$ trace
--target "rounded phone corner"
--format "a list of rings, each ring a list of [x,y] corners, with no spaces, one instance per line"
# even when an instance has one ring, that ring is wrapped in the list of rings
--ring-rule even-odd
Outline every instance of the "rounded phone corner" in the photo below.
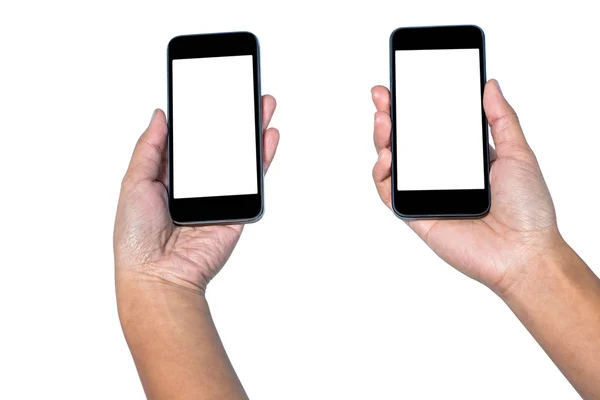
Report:
[[[395,216],[399,219],[403,221],[409,221],[417,219],[416,217],[407,215],[399,212],[394,211]]]
[[[174,225],[179,226],[185,226],[186,224],[185,222],[177,220],[180,218],[174,212],[171,201],[169,201],[168,207],[169,215]]]
[[[172,221],[175,226],[179,226],[180,227],[188,225],[189,224],[183,221],[178,220],[178,218],[174,216],[172,212],[169,209],[169,213],[171,217],[171,219]]]
[[[483,218],[488,215],[491,209],[491,201],[488,201],[486,208],[481,212],[475,214],[471,217],[479,219],[482,218]]]
[[[257,35],[252,32],[248,31],[242,31],[239,33],[247,34],[251,36],[253,38],[257,45],[258,47],[259,41]]]
[[[261,204],[261,207],[259,211],[255,216],[248,219],[243,222],[244,223],[250,224],[251,223],[255,223],[259,221],[263,218],[265,211],[265,209],[264,204]]]
[[[171,49],[173,45],[173,43],[178,41],[183,37],[187,35],[178,35],[176,36],[171,38],[168,43],[167,46],[167,50]]]
[[[481,37],[482,42],[485,42],[485,34],[483,30],[480,26],[473,24],[467,26],[472,27],[472,28],[478,31]]]
[[[188,224],[178,221],[172,218],[172,221],[175,226],[182,227],[188,225]]]
[[[414,217],[403,213],[399,211],[396,207],[394,199],[392,199],[391,204],[391,208],[394,215],[398,218],[402,220],[410,220],[414,219]]]
[[[389,39],[390,45],[392,45],[394,40],[395,35],[400,31],[406,29],[406,27],[399,27],[395,29],[391,32]]]
[[[484,37],[484,32],[482,28],[478,25],[474,24],[469,24],[471,25],[467,25],[469,26],[477,30],[478,30],[482,37],[483,35]]]

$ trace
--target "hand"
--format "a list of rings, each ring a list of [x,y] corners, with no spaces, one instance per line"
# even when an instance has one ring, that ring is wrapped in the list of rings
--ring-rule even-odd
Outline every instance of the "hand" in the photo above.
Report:
[[[491,79],[485,86],[483,102],[496,150],[489,149],[492,161],[490,173],[491,199],[491,209],[488,215],[481,219],[465,220],[414,220],[406,222],[427,244],[437,254],[445,261],[463,273],[483,283],[501,295],[527,275],[550,250],[564,243],[558,231],[553,203],[534,154],[526,141],[514,111],[504,98],[496,81]],[[374,143],[379,156],[373,170],[373,177],[381,199],[391,210],[391,163],[390,138],[391,128],[389,91],[385,87],[377,86],[372,89],[372,96],[376,108],[374,128]]]
[[[231,254],[244,227],[240,224],[196,227],[178,227],[173,224],[168,208],[167,179],[167,124],[164,113],[160,110],[156,110],[148,127],[137,143],[128,169],[122,183],[115,224],[114,239],[117,290],[119,294],[119,282],[128,277],[133,277],[134,281],[142,280],[159,281],[203,293],[208,283],[220,270]],[[274,128],[267,128],[276,107],[275,98],[263,95],[263,129],[264,167],[265,173],[274,157],[279,139],[279,131]]]

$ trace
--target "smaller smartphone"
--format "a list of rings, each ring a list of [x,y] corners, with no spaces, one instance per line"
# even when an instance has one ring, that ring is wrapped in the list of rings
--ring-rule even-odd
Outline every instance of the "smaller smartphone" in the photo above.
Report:
[[[390,83],[392,131],[391,136],[392,164],[392,207],[396,215],[403,219],[442,218],[476,218],[485,216],[490,208],[488,136],[488,125],[483,108],[483,93],[486,80],[484,33],[478,26],[401,27],[392,33],[390,39]]]
[[[168,142],[169,208],[174,224],[181,225],[221,224],[255,222],[262,216],[264,208],[263,195],[263,167],[259,43],[255,35],[248,32],[231,32],[180,36],[173,38],[168,45]]]

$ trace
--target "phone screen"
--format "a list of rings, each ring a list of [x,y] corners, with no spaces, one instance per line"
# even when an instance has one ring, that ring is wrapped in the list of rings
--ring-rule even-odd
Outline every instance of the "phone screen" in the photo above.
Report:
[[[457,49],[395,50],[395,81],[396,144],[397,154],[396,169],[397,191],[437,190],[485,189],[481,105],[480,50],[476,48]]]
[[[172,162],[174,186],[173,199],[258,194],[255,106],[255,102],[252,55],[239,55],[234,56],[176,59],[172,60],[172,130],[173,134],[172,147]]]

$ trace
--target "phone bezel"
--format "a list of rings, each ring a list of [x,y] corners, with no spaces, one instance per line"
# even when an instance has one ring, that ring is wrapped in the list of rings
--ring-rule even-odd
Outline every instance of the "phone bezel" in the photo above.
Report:
[[[249,32],[218,33],[176,36],[169,42],[167,52],[168,112],[168,158],[168,176],[169,182],[168,186],[169,208],[173,222],[177,225],[191,225],[245,223],[255,222],[262,217],[264,210],[263,164],[262,130],[259,41],[256,36]],[[174,119],[173,108],[172,60],[181,59],[238,56],[251,54],[253,63],[255,130],[256,149],[257,193],[253,194],[189,198],[174,198],[173,162],[173,123]]]
[[[392,165],[391,173],[392,189],[392,207],[395,214],[403,219],[450,218],[475,218],[484,216],[489,212],[490,206],[488,131],[488,124],[483,107],[483,94],[486,81],[485,54],[485,40],[483,30],[476,25],[463,25],[461,26],[438,26],[397,28],[390,36],[390,111],[392,124],[391,135]],[[396,138],[396,89],[395,68],[396,64],[395,55],[396,50],[464,49],[465,48],[479,48],[481,99],[481,110],[483,146],[484,189],[430,190],[399,191],[397,187],[396,175],[397,163]]]

